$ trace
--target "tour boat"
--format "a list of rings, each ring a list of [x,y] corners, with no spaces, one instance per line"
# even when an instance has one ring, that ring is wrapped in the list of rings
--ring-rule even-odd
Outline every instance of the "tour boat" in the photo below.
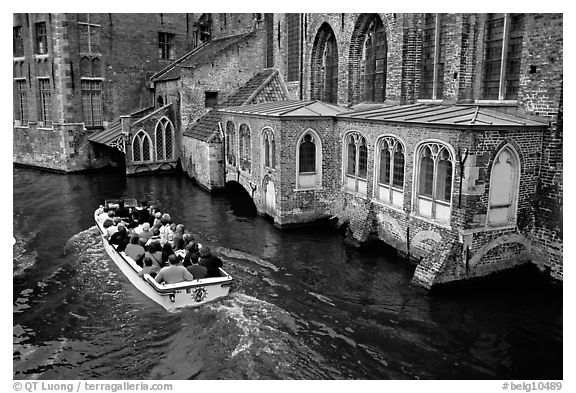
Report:
[[[171,284],[158,284],[154,278],[145,273],[142,278],[138,274],[142,268],[132,259],[123,252],[118,252],[114,245],[110,245],[105,235],[107,232],[102,223],[97,220],[100,208],[94,212],[95,223],[101,233],[104,248],[114,262],[133,285],[145,295],[166,309],[171,310],[184,307],[197,307],[228,295],[233,278],[220,267],[220,277],[213,277]],[[137,207],[137,200],[126,200],[125,207]],[[106,205],[113,208],[118,206],[117,201],[105,201]]]

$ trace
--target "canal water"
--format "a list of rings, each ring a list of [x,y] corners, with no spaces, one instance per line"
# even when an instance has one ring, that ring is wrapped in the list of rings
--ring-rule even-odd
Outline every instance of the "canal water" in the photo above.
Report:
[[[183,176],[127,177],[107,173],[62,175],[14,167],[13,172],[13,368],[14,379],[561,379],[562,375],[562,289],[521,273],[518,278],[430,296],[423,295],[408,286],[415,268],[382,247],[363,252],[347,248],[339,231],[329,228],[280,232],[264,217],[248,218],[235,215],[225,195],[211,196]],[[94,209],[107,198],[132,197],[157,201],[178,222],[184,223],[203,244],[224,247],[224,267],[234,278],[230,297],[198,309],[184,309],[171,314],[135,290],[104,252],[92,220]]]

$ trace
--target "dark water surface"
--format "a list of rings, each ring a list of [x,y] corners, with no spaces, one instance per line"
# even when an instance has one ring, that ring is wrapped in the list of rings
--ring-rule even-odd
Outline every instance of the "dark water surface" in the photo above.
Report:
[[[450,379],[562,379],[562,292],[535,280],[519,281],[510,286],[480,287],[472,291],[425,296],[408,287],[414,268],[385,250],[362,252],[346,248],[338,231],[315,229],[281,232],[261,217],[250,219],[235,216],[225,196],[210,196],[186,178],[173,176],[128,178],[107,174],[60,175],[29,169],[13,168],[13,228],[16,244],[13,249],[13,371],[15,379]],[[234,278],[230,298],[199,308],[169,313],[134,289],[103,251],[92,219],[94,209],[107,198],[132,197],[157,201],[176,221],[184,223],[204,244],[226,247],[225,268]]]

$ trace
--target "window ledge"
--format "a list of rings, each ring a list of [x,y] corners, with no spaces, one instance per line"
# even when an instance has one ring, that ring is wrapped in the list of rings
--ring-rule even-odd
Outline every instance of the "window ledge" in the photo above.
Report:
[[[366,200],[370,200],[370,198],[365,194],[363,194],[356,192],[344,189],[344,192],[350,195]]]
[[[443,99],[418,99],[416,101],[419,103],[438,104],[440,104],[444,102]]]
[[[401,213],[405,213],[404,208],[397,205],[390,204],[384,201],[380,200],[376,198],[372,198],[371,201],[373,203],[377,205],[391,209]]]
[[[467,229],[461,231],[462,235],[466,235],[478,233],[482,233],[499,231],[503,231],[516,230],[516,224],[508,224],[510,225],[496,226],[486,226],[477,228]]]
[[[324,191],[324,188],[322,187],[312,187],[310,188],[297,188],[293,189],[293,192],[298,192],[315,191]]]
[[[25,56],[16,56],[18,57],[13,57],[13,61],[17,62],[19,61],[23,61],[25,60]]]
[[[411,217],[434,225],[443,228],[450,230],[453,230],[452,226],[447,222],[437,220],[433,218],[429,217],[422,216],[414,212],[412,212]]]
[[[482,106],[517,106],[518,104],[518,100],[477,100],[473,103]]]
[[[35,59],[44,59],[49,57],[49,54],[47,53],[45,54],[35,54]]]

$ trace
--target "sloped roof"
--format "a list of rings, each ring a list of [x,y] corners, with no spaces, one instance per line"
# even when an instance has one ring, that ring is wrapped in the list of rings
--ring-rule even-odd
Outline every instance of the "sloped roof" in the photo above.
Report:
[[[339,118],[370,120],[397,123],[411,123],[416,124],[460,127],[464,126],[471,127],[546,127],[547,124],[523,118],[484,107],[473,105],[450,105],[412,104],[414,105],[384,106],[377,108],[359,110],[339,115]]]
[[[218,107],[229,106],[235,106],[240,107],[255,102],[283,101],[288,99],[289,95],[278,69],[270,68],[262,71],[257,74],[235,92],[227,97]],[[219,131],[218,126],[220,119],[220,109],[215,108],[208,112],[183,132],[183,135],[188,136],[204,141],[210,140],[213,134]]]
[[[88,138],[88,141],[114,147],[116,147],[116,143],[117,139],[121,136],[121,127],[120,120],[116,120],[103,130],[95,133]]]
[[[350,112],[350,109],[327,103],[315,100],[305,101],[288,100],[286,101],[266,102],[257,104],[223,108],[219,110],[223,112],[233,113],[248,114],[265,116],[286,117],[320,117],[333,116],[344,113]]]
[[[211,60],[220,52],[228,48],[239,41],[247,37],[255,34],[253,31],[248,33],[226,37],[206,43],[181,57],[168,66],[151,77],[152,82],[163,81],[176,79],[180,78],[182,68],[189,68],[198,66],[206,63]]]

